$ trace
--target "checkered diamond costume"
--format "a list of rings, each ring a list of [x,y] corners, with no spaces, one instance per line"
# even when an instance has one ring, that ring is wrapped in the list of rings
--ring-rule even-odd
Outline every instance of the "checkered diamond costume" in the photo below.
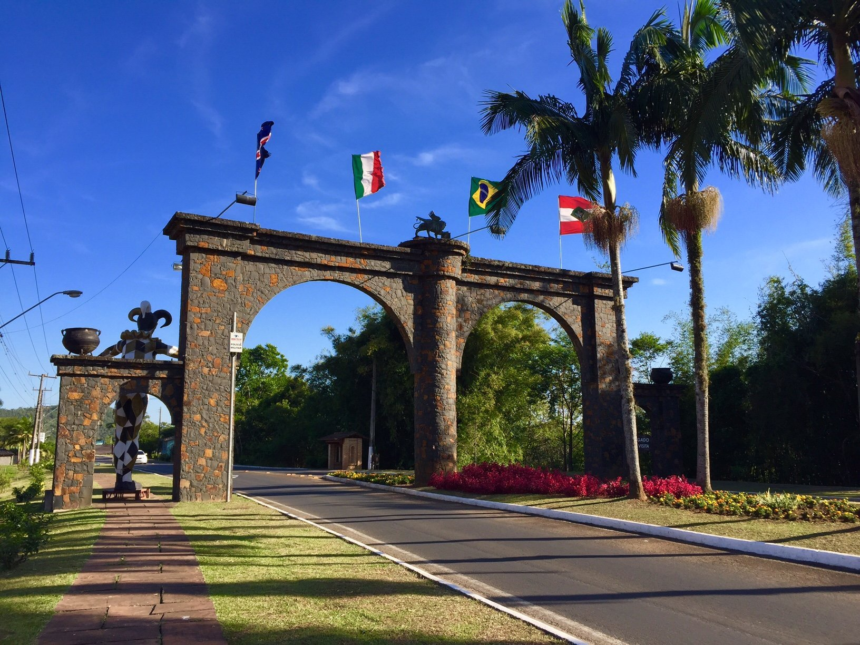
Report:
[[[148,401],[148,395],[144,392],[120,392],[115,405],[115,432],[113,452],[113,458],[116,475],[115,489],[120,490],[136,490],[137,486],[132,479],[132,473],[139,450],[138,438],[141,426],[145,418]],[[167,345],[152,336],[160,318],[166,319],[163,327],[168,325],[173,321],[171,315],[162,309],[152,313],[149,301],[143,301],[140,307],[132,310],[129,314],[129,319],[137,323],[138,331],[124,331],[118,343],[102,352],[101,356],[121,357],[125,359],[140,359],[153,360],[159,354],[178,355],[178,349]]]

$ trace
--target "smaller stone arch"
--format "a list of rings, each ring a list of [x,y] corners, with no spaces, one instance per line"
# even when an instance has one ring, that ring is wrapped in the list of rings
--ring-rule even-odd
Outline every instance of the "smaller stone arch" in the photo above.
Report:
[[[570,297],[554,297],[535,294],[508,292],[497,290],[462,288],[458,289],[457,306],[457,372],[461,369],[466,341],[482,317],[491,310],[499,306],[510,303],[521,303],[533,306],[543,311],[562,327],[572,341],[581,363],[586,359],[582,341],[581,306]]]
[[[137,388],[162,400],[171,412],[172,420],[179,436],[182,427],[183,365],[181,361],[118,359],[93,356],[55,356],[50,360],[57,366],[60,379],[60,392],[58,406],[57,438],[54,458],[55,464],[51,490],[46,493],[46,509],[52,511],[82,508],[90,505],[92,497],[96,433],[105,408],[117,399],[121,387]]]

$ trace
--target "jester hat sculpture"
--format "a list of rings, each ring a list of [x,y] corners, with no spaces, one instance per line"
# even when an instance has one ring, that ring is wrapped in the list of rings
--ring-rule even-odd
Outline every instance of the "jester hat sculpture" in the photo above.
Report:
[[[121,390],[115,405],[115,431],[113,453],[113,460],[116,473],[116,490],[125,490],[134,491],[140,488],[132,479],[132,473],[139,450],[138,438],[141,426],[145,418],[148,401],[146,392],[132,392]],[[152,336],[161,319],[165,321],[162,327],[170,325],[172,321],[172,315],[164,310],[152,311],[149,301],[142,301],[140,307],[131,310],[128,315],[129,319],[137,324],[137,330],[126,330],[121,335],[121,340],[101,353],[100,356],[111,357],[120,356],[124,359],[142,359],[153,360],[159,354],[178,357],[178,348],[167,345],[159,339]]]

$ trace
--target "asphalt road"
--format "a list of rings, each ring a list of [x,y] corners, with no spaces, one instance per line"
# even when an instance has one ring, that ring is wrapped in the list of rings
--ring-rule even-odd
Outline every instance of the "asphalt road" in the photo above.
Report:
[[[422,499],[277,472],[237,471],[235,490],[260,499],[327,526],[503,604],[538,618],[591,643],[694,644],[860,644],[860,575],[754,557],[558,521]]]

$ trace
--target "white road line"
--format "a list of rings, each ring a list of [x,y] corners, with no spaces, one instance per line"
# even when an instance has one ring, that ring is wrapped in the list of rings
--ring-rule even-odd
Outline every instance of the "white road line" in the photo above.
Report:
[[[323,518],[305,514],[296,509],[266,498],[257,498],[238,492],[236,494],[285,515],[308,524],[389,560],[419,575],[527,623],[564,641],[578,645],[627,645],[624,642],[577,622],[558,615],[502,591],[452,572],[459,577],[468,580],[471,586],[481,587],[484,592],[499,597],[505,597],[517,604],[546,615],[556,622],[569,625],[576,631],[593,640],[584,641],[541,620],[505,606],[461,585],[448,581],[428,571],[362,542],[317,523],[308,518],[319,520]],[[341,527],[368,540],[374,539],[348,527]],[[408,557],[417,561],[422,561],[420,557],[398,548],[403,553]]]

